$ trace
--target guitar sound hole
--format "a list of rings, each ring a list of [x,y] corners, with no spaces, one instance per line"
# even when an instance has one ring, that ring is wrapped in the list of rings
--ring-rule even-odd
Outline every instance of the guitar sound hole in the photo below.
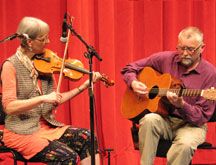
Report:
[[[153,86],[149,92],[149,99],[153,99],[158,95],[159,91],[159,87],[157,86]]]

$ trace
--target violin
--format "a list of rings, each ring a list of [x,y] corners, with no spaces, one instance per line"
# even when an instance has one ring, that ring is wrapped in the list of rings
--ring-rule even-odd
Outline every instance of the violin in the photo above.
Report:
[[[41,74],[47,75],[55,73],[59,73],[61,69],[63,60],[61,59],[63,58],[58,57],[58,55],[52,51],[48,49],[45,49],[45,52],[42,54],[36,54],[33,59],[36,70]],[[64,68],[63,72],[64,76],[70,79],[75,81],[80,79],[82,78],[84,74],[90,74],[90,72],[84,68],[84,66],[82,62],[76,59],[66,59],[64,63]],[[100,80],[104,83],[106,87],[115,85],[114,84],[114,81],[109,79],[105,74],[102,74],[102,78]]]

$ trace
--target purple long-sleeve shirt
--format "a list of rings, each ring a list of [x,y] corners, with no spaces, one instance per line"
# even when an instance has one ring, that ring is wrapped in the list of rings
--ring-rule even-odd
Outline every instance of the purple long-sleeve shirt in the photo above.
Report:
[[[129,64],[124,67],[121,72],[123,75],[124,80],[129,88],[132,82],[132,81],[137,79],[137,75],[144,67],[149,66],[161,73],[170,73],[174,77],[181,80],[187,89],[208,89],[212,87],[216,87],[216,69],[213,65],[206,61],[207,60],[202,59],[198,65],[193,71],[187,72],[186,68],[181,65],[179,56],[177,52],[171,51],[162,52],[156,53],[152,55],[147,58],[142,59]],[[185,103],[183,109],[176,109],[171,113],[180,117],[190,123],[195,125],[200,126],[207,122],[211,117],[215,109],[215,102],[210,100],[206,100],[206,99],[200,96],[194,97],[188,97],[184,96]]]

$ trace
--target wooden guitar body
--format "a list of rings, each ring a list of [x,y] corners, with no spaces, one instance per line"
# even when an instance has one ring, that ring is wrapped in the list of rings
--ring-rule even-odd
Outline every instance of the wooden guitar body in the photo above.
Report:
[[[124,118],[126,118],[132,120],[136,117],[143,113],[144,111],[155,112],[163,115],[167,115],[168,112],[166,110],[161,100],[162,97],[158,95],[159,93],[159,89],[167,88],[169,89],[172,83],[172,79],[170,74],[166,73],[161,75],[161,74],[157,72],[150,67],[145,67],[140,73],[138,76],[138,80],[142,82],[147,86],[149,93],[147,97],[139,97],[132,89],[128,88],[126,90],[122,100],[121,108],[121,112]]]

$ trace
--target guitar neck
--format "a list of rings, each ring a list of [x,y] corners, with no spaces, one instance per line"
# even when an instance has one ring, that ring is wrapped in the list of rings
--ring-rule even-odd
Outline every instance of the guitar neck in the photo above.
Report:
[[[202,94],[203,90],[199,89],[159,89],[159,91],[158,95],[161,96],[166,96],[166,94],[168,91],[178,94],[176,95],[185,96],[202,96]]]

